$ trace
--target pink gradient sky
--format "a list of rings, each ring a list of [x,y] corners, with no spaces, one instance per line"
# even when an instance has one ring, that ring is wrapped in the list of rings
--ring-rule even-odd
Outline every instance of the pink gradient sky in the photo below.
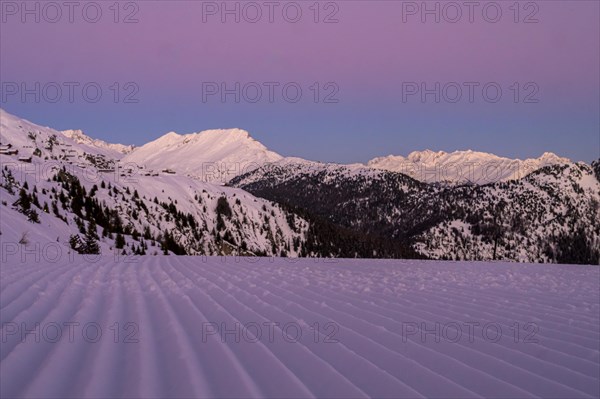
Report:
[[[402,2],[376,1],[340,1],[337,24],[314,24],[308,15],[295,25],[277,17],[275,23],[221,23],[216,16],[202,22],[202,1],[139,1],[138,24],[114,24],[108,14],[98,23],[22,23],[12,16],[0,27],[1,81],[62,81],[135,82],[140,86],[139,104],[88,103],[26,103],[13,99],[1,104],[6,110],[34,121],[60,128],[82,128],[91,135],[113,141],[140,144],[173,129],[183,133],[217,127],[242,127],[273,149],[284,154],[331,161],[364,161],[374,156],[429,148],[437,150],[471,149],[524,158],[550,151],[578,160],[590,161],[600,157],[600,86],[599,1],[539,1],[538,24],[514,23],[506,2],[498,2],[506,13],[498,24],[486,23],[478,13],[474,24],[464,20],[457,23],[420,23],[417,16],[402,22]],[[250,82],[255,81],[297,81],[307,88],[313,81],[336,82],[340,86],[339,104],[288,103],[232,104],[202,104],[200,90],[202,81]],[[507,88],[514,82],[535,82],[540,86],[539,104],[515,104],[511,101],[440,104],[402,103],[400,90],[403,81],[432,82],[494,81]]]

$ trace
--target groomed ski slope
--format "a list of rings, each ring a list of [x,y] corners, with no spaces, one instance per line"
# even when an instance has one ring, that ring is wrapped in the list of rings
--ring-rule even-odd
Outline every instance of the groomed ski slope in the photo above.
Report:
[[[409,398],[426,397],[513,397],[597,398],[600,394],[600,268],[592,266],[543,265],[453,262],[342,260],[172,257],[125,259],[105,258],[92,263],[81,258],[21,263],[14,259],[1,265],[0,299],[2,330],[0,373],[1,397],[98,398],[123,397],[148,398],[224,397],[228,398],[381,397]],[[421,326],[432,332],[422,336]]]

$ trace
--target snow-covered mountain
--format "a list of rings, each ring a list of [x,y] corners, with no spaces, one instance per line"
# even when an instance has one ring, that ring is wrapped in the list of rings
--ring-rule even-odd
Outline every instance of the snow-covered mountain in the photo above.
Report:
[[[49,127],[44,127],[20,118],[0,109],[0,155],[7,155],[11,154],[16,158],[24,159],[32,158],[32,160],[60,163],[82,167],[94,167],[100,170],[107,171],[118,170],[119,159],[124,155],[118,148],[123,149],[127,146],[115,145],[92,139],[77,131],[69,131],[65,134]]]
[[[115,158],[120,158],[127,154],[131,153],[136,147],[132,145],[115,144],[109,143],[102,140],[92,138],[88,136],[81,130],[65,130],[60,133],[73,140],[79,144],[85,145],[89,147],[95,147],[101,149],[112,151]]]
[[[209,130],[196,133],[182,135],[171,132],[134,150],[123,159],[124,162],[133,163],[155,171],[169,170],[206,181],[219,182],[223,183],[240,174],[245,173],[261,166],[266,163],[276,161],[282,158],[279,154],[269,150],[262,144],[251,137],[249,133],[240,129],[225,129],[221,130]]]
[[[264,166],[247,174],[234,178],[230,184],[267,199],[301,209],[316,218],[324,218],[336,225],[354,232],[358,237],[367,236],[396,246],[432,259],[479,260],[504,260],[538,262],[587,263],[596,264],[600,261],[600,181],[592,166],[583,163],[546,166],[533,172],[521,179],[480,185],[445,185],[424,183],[400,173],[352,166],[298,162],[281,162]],[[379,252],[378,257],[386,257]]]
[[[442,151],[435,152],[430,150],[412,152],[406,157],[393,155],[375,158],[367,163],[368,167],[402,173],[421,181],[429,183],[436,182],[485,184],[522,178],[535,170],[551,165],[569,164],[571,161],[546,151],[540,158],[522,160],[518,159],[511,159],[487,153],[468,150],[464,151],[457,151],[449,153]]]
[[[56,242],[75,251],[85,252],[89,246],[126,253],[229,254],[340,257],[422,257],[440,259],[500,259],[526,261],[597,263],[600,256],[600,228],[595,221],[600,219],[600,164],[574,163],[547,153],[532,164],[542,166],[523,177],[501,173],[502,179],[477,181],[489,184],[430,184],[405,174],[361,164],[346,165],[320,163],[297,158],[284,158],[270,151],[241,130],[214,130],[188,135],[169,134],[136,149],[95,140],[78,131],[60,132],[19,118],[0,110],[0,198],[1,202],[0,239],[4,242]],[[429,166],[448,161],[467,163],[489,160],[509,165],[512,160],[470,151],[449,154],[426,151],[409,155],[411,162]]]
[[[257,198],[245,191],[204,182],[186,176],[160,172],[155,173],[112,157],[116,151],[111,147],[91,143],[80,135],[64,134],[51,128],[39,126],[1,110],[0,162],[1,166],[0,185],[0,240],[5,243],[41,244],[55,243],[72,250],[72,240],[85,242],[86,237],[96,238],[98,247],[105,252],[118,250],[127,254],[142,253],[163,253],[219,255],[229,253],[297,256],[303,248],[303,233],[308,227],[308,223],[267,200]]]

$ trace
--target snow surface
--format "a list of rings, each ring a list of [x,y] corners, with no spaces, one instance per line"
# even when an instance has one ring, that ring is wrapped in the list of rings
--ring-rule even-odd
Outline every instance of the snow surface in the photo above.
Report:
[[[179,257],[105,258],[84,261],[82,257],[35,261],[4,253],[0,270],[0,298],[2,333],[0,352],[0,396],[36,398],[182,397],[332,397],[457,398],[480,397],[511,397],[597,398],[600,394],[600,268],[588,266],[413,261]],[[425,336],[420,328],[433,331]]]

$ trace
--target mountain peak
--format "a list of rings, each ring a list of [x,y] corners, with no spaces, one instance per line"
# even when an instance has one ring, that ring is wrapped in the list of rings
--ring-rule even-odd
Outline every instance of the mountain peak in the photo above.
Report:
[[[429,160],[436,159],[447,154],[446,152],[442,151],[434,151],[427,149],[423,151],[414,151],[409,154],[407,158],[412,161],[414,162],[425,161]]]
[[[566,163],[571,161],[567,158],[561,157],[552,152],[544,152],[538,159],[540,161],[545,162],[549,162]]]
[[[202,131],[198,133],[195,133],[189,136],[201,137],[201,136],[214,138],[217,139],[233,141],[238,140],[249,140],[255,141],[246,130],[241,129],[237,128],[231,128],[229,129],[213,129]]]
[[[177,144],[179,145],[192,144],[198,141],[207,140],[220,140],[226,142],[250,140],[255,141],[246,130],[236,128],[230,129],[214,129],[206,130],[194,133],[180,134],[172,131],[165,134],[154,141],[169,145],[170,144]]]
[[[169,169],[192,176],[204,179],[208,171],[214,175],[216,167],[224,169],[226,177],[219,171],[219,181],[224,182],[238,174],[247,172],[268,162],[275,162],[282,158],[280,155],[267,149],[263,144],[252,138],[248,132],[237,128],[231,129],[215,129],[182,135],[172,132],[166,134],[153,141],[138,148],[126,157],[126,161],[142,165],[149,169],[160,170]]]

